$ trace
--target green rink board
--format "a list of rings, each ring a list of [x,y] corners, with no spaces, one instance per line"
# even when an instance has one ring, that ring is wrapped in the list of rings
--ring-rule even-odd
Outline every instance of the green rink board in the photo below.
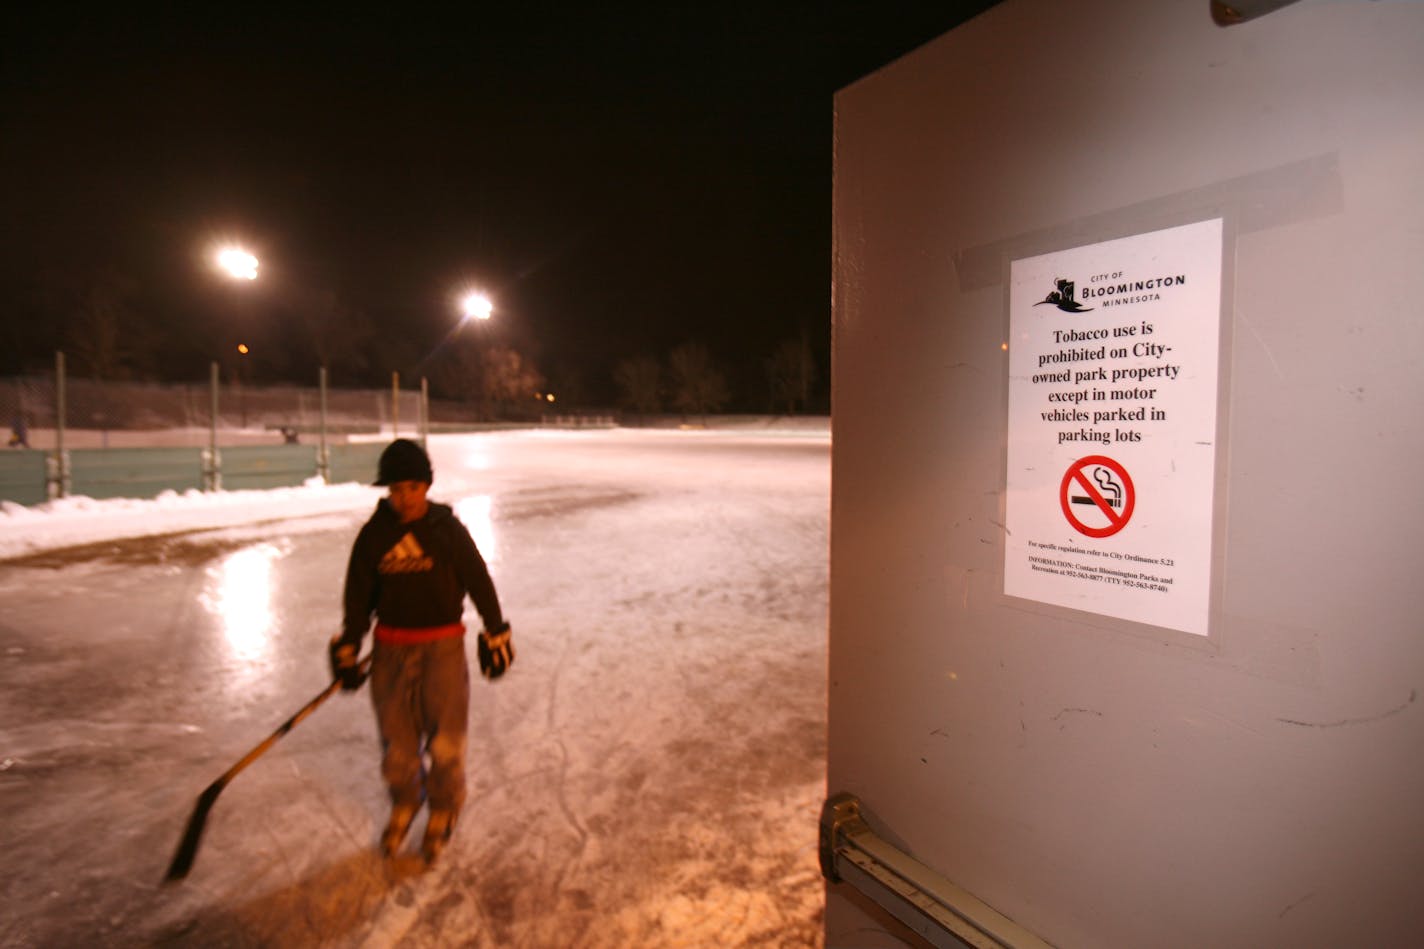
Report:
[[[300,485],[317,474],[317,450],[314,446],[297,444],[277,446],[239,446],[219,449],[223,490],[254,490]]]
[[[100,499],[121,497],[147,499],[169,490],[180,493],[202,488],[202,449],[195,447],[166,447],[162,448],[101,449],[73,449],[68,452],[70,460],[70,479],[69,494]]]
[[[11,449],[0,452],[0,500],[26,505],[40,504],[47,499],[46,472],[46,452],[21,449]]]
[[[385,442],[372,442],[335,445],[329,447],[330,477],[331,484],[354,482],[369,484],[376,480],[379,455],[386,446]]]
[[[114,449],[70,449],[70,495],[99,499],[118,498],[151,499],[168,490],[180,493],[203,489],[202,449],[197,447]],[[226,490],[257,490],[300,485],[317,475],[317,446],[304,444],[272,446],[232,446],[219,449],[222,488]],[[16,450],[0,453],[0,499],[28,506],[47,501],[46,466],[47,451]],[[334,484],[353,482],[368,484],[376,479],[377,462],[385,443],[362,443],[329,445],[330,481]]]

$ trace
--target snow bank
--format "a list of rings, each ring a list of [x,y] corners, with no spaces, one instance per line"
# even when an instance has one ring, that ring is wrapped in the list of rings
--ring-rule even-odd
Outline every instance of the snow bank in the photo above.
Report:
[[[383,490],[356,483],[326,485],[314,477],[302,486],[265,490],[204,492],[193,490],[182,492],[167,491],[152,499],[95,499],[81,496],[69,497],[29,507],[0,500],[0,560],[46,550],[117,539],[250,524],[267,520],[297,518],[370,510]]]

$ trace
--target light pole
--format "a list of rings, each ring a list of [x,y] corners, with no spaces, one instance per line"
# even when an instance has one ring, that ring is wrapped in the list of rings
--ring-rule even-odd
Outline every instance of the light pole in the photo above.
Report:
[[[240,428],[244,430],[247,428],[247,416],[245,396],[242,380],[243,369],[246,364],[246,359],[251,353],[250,348],[244,343],[239,343],[236,348],[239,355],[238,359],[234,362],[233,372],[234,384],[238,394],[240,411]]]
[[[483,323],[491,320],[494,310],[493,302],[487,294],[479,290],[469,290],[460,298],[460,307],[462,315],[461,326],[472,321]],[[484,375],[488,366],[480,365],[479,417],[483,421],[487,419],[488,413],[486,393],[488,388]],[[477,351],[483,364],[484,348],[486,341],[482,332],[477,337]]]
[[[219,398],[219,362],[214,358],[210,368],[211,400],[210,435],[208,450],[204,453],[203,464],[204,490],[215,491],[221,489],[221,461],[217,444],[217,433]],[[232,280],[256,281],[259,263],[256,257],[242,248],[234,245],[227,245],[217,249],[214,254],[214,262],[218,270]],[[246,355],[246,344],[239,344],[239,353]],[[242,406],[245,427],[245,400]]]

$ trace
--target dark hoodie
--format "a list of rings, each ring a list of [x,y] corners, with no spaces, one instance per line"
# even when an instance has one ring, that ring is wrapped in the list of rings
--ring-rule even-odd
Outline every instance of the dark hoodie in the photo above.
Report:
[[[345,583],[343,640],[358,646],[370,626],[373,612],[380,623],[401,628],[427,628],[459,623],[466,593],[471,597],[487,630],[499,631],[504,623],[497,595],[485,563],[469,533],[448,505],[431,502],[424,517],[404,525],[386,499],[382,499],[353,544]]]

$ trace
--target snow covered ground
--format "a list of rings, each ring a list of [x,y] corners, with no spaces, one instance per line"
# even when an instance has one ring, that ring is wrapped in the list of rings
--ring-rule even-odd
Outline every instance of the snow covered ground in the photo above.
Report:
[[[344,515],[356,510],[369,510],[380,496],[379,489],[353,483],[325,486],[317,479],[307,486],[260,491],[238,491],[206,493],[200,491],[166,492],[151,500],[69,497],[30,507],[0,500],[0,561],[47,550],[180,532],[208,531],[225,527],[242,527],[289,519],[311,520],[325,514]]]
[[[197,793],[326,684],[325,642],[338,622],[340,583],[350,542],[380,490],[356,485],[98,502],[75,499],[32,509],[0,509],[0,807],[5,810],[0,945],[651,946],[819,945],[823,897],[816,861],[817,814],[823,797],[829,438],[825,430],[704,432],[613,430],[434,437],[435,499],[453,503],[485,553],[514,626],[518,660],[500,683],[474,682],[469,756],[470,801],[448,852],[428,871],[413,857],[383,863],[372,850],[386,812],[368,696],[336,696],[237,778],[216,803],[191,876],[179,885],[159,884]]]

